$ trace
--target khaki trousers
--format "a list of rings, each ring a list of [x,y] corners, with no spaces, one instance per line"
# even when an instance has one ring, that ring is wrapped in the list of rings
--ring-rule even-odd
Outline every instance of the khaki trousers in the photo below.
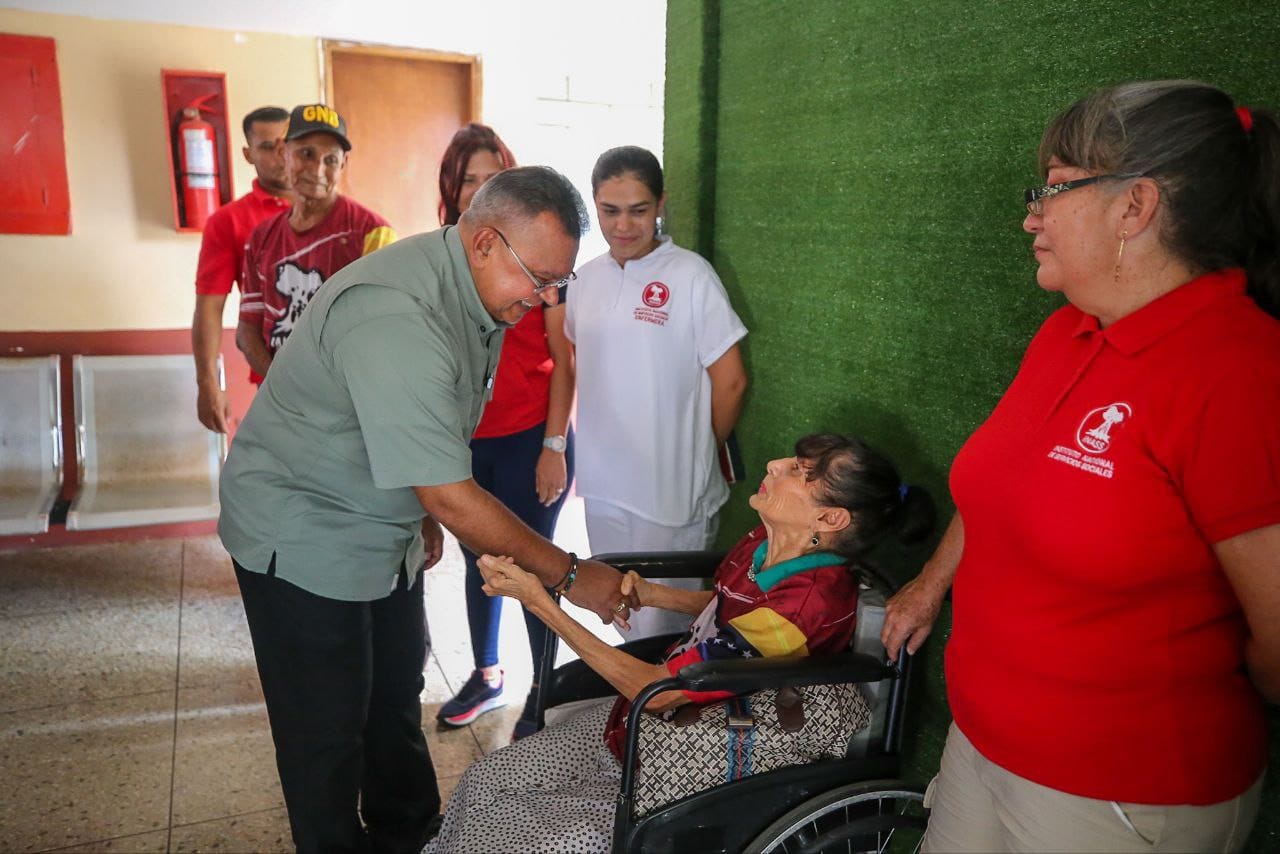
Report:
[[[942,756],[940,772],[929,785],[924,804],[932,810],[921,852],[1231,852],[1241,850],[1257,815],[1262,778],[1240,796],[1212,805],[1146,805],[1099,800],[1063,793],[1015,775],[983,757],[953,723]]]

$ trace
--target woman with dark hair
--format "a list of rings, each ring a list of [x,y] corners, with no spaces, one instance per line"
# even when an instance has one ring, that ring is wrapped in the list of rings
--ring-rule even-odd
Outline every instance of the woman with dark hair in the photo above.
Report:
[[[1236,105],[1226,93],[1195,81],[1129,83],[1090,94],[1052,120],[1039,147],[1045,186],[1027,190],[1024,228],[1032,237],[1039,284],[1068,300],[1039,330],[1005,396],[956,456],[950,480],[958,511],[934,556],[888,605],[883,637],[888,650],[914,652],[928,634],[947,588],[953,588],[953,631],[945,653],[948,696],[954,721],[930,797],[932,815],[923,850],[1236,851],[1242,847],[1256,815],[1268,746],[1263,700],[1280,701],[1280,324],[1275,319],[1280,291],[1280,127],[1273,112]]]
[[[573,436],[568,424],[574,390],[573,352],[564,335],[564,304],[548,307],[541,301],[505,334],[492,396],[470,443],[474,479],[544,538],[551,539],[573,472]],[[484,595],[475,555],[464,547],[467,611],[475,668],[458,693],[441,707],[436,718],[444,726],[465,727],[483,713],[503,705],[503,672],[497,655],[502,602]],[[441,225],[455,225],[479,188],[494,175],[517,164],[510,151],[491,127],[473,122],[457,131],[445,153],[439,173]],[[524,613],[535,675],[539,670],[546,628],[536,617]],[[533,689],[512,735],[514,739],[530,732],[537,726],[532,716]]]
[[[933,527],[934,505],[926,490],[903,484],[893,463],[858,439],[824,433],[805,437],[796,443],[795,456],[771,461],[757,493],[749,500],[763,523],[740,540],[716,570],[713,591],[683,590],[652,583],[630,572],[622,583],[622,596],[637,598],[642,609],[666,609],[678,615],[689,629],[659,665],[643,661],[602,642],[560,609],[537,578],[505,558],[486,556],[479,561],[489,595],[517,598],[618,691],[620,697],[589,707],[470,766],[454,791],[440,833],[428,851],[608,851],[621,772],[620,757],[629,702],[646,686],[700,660],[780,656],[821,656],[847,650],[854,632],[858,581],[847,565],[891,533],[910,543],[924,538]],[[715,702],[728,694],[667,692],[652,699],[645,711],[663,714],[685,704]]]
[[[717,512],[729,495],[718,462],[718,448],[726,441],[740,413],[748,379],[737,343],[747,334],[712,266],[698,255],[675,245],[658,227],[665,199],[662,169],[652,152],[628,146],[609,150],[599,158],[590,177],[599,223],[610,250],[582,266],[566,309],[565,330],[578,355],[578,494],[584,498],[588,537],[593,552],[703,550],[714,541]],[[682,629],[673,616],[648,612],[633,617],[629,634],[634,638]],[[676,581],[671,585],[696,587],[696,582]]]
[[[440,199],[438,209],[441,225],[455,225],[463,212],[467,209],[474,194],[494,174],[517,165],[513,154],[492,128],[483,124],[471,122],[456,132],[442,158],[438,182]]]

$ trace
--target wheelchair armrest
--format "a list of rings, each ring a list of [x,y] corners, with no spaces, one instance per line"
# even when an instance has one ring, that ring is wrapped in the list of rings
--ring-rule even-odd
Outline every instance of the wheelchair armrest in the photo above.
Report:
[[[677,674],[681,689],[695,692],[724,691],[741,694],[759,690],[825,684],[876,682],[897,674],[897,668],[866,654],[851,653],[813,658],[763,658],[700,662],[683,667]]]
[[[616,689],[581,660],[575,660],[555,669],[551,674],[544,708],[575,701],[605,697],[616,693]],[[666,650],[679,639],[680,635],[670,634],[639,639],[615,647],[648,663],[656,663],[661,661]]]
[[[609,553],[591,556],[595,560],[599,560],[616,568],[621,572],[633,571],[645,578],[710,578],[725,556],[724,552],[706,552],[688,551],[684,552],[651,552]]]

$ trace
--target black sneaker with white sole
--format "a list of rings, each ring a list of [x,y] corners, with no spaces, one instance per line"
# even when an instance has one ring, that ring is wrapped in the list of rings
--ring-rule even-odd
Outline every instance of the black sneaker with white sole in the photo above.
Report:
[[[451,727],[461,727],[469,725],[482,714],[505,705],[506,701],[502,698],[503,688],[503,678],[501,671],[496,685],[488,683],[480,670],[474,670],[469,678],[456,695],[444,704],[437,714],[438,723]]]

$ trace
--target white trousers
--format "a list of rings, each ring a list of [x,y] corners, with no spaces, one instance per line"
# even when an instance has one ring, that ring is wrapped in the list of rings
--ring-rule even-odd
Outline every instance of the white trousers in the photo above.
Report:
[[[714,541],[718,525],[718,517],[697,520],[687,525],[674,527],[656,524],[609,503],[591,499],[584,499],[585,518],[589,544],[593,555],[615,552],[702,551],[709,549]],[[690,615],[652,608],[643,608],[631,614],[629,630],[619,632],[627,641],[660,634],[685,631],[692,619]],[[690,590],[705,589],[701,579],[671,579],[661,582],[676,588]]]

